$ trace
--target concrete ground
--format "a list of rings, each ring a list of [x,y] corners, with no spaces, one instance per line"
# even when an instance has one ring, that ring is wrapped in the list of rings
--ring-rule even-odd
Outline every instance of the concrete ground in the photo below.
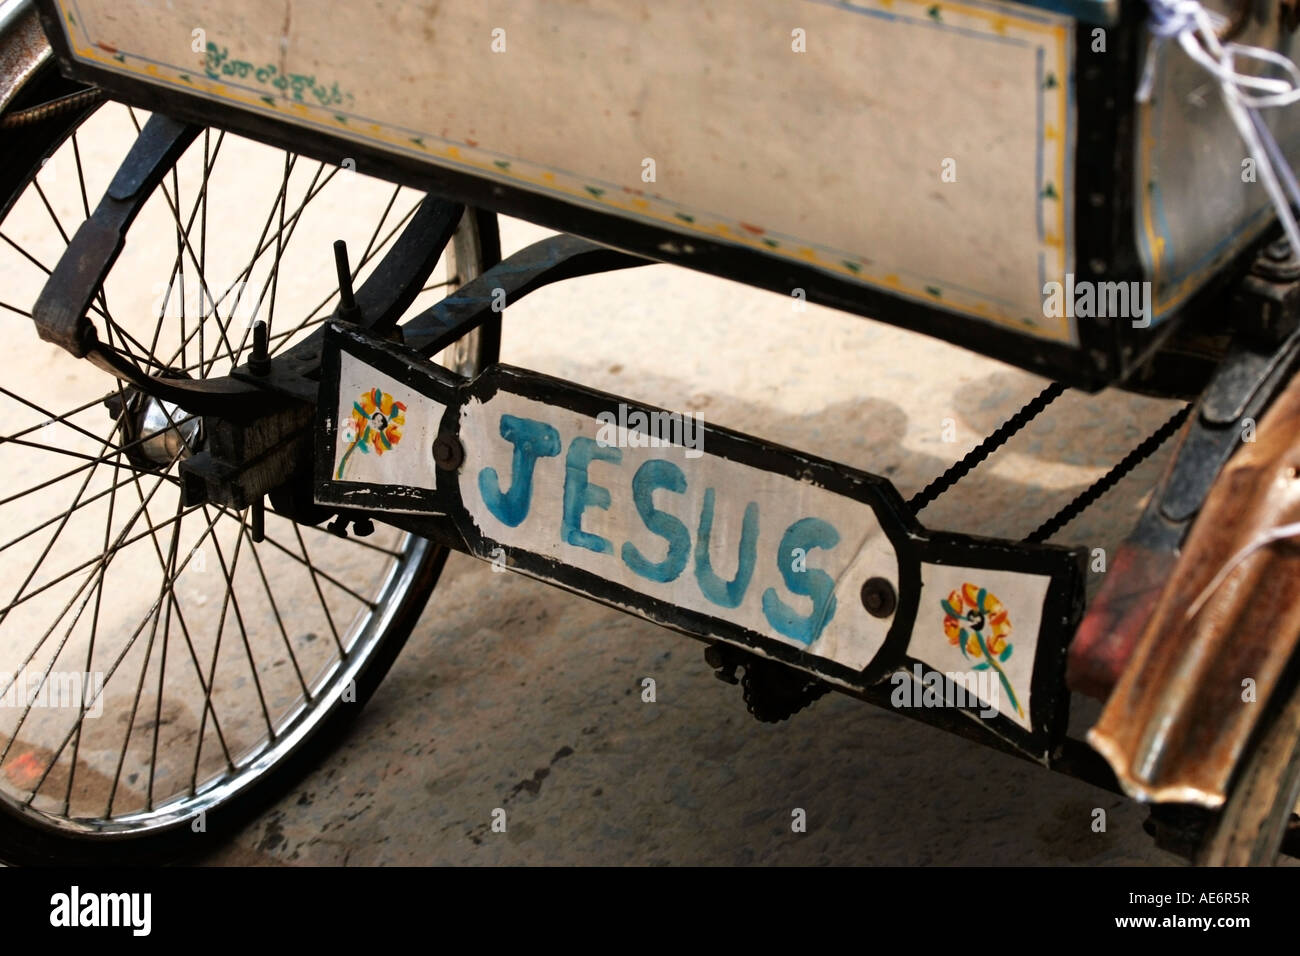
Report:
[[[760,725],[746,713],[739,689],[715,680],[698,643],[519,576],[495,574],[472,558],[453,555],[423,618],[381,689],[336,753],[208,862],[286,864],[474,863],[591,864],[1120,864],[1176,862],[1140,832],[1145,812],[1118,797],[835,694],[781,725]],[[502,359],[670,408],[702,411],[708,420],[889,476],[906,496],[944,469],[1045,386],[1041,379],[933,340],[816,307],[798,314],[783,297],[663,265],[550,287],[507,311]],[[927,525],[989,535],[1023,535],[1103,472],[1168,416],[1172,404],[1112,391],[1098,397],[1069,393],[977,472],[922,514]],[[1164,458],[1157,455],[1058,537],[1058,542],[1111,548],[1125,533]],[[507,250],[545,235],[533,226],[508,220],[503,227]],[[1074,724],[1082,731],[1093,708],[1080,697]],[[807,811],[807,833],[791,832],[796,807]],[[656,680],[656,702],[641,701],[644,677]],[[1104,834],[1091,828],[1098,807],[1109,815]],[[497,807],[507,812],[504,834],[490,827]],[[943,442],[945,418],[956,423],[956,441]]]
[[[739,689],[715,680],[697,642],[454,554],[427,609],[384,684],[336,751],[206,862],[219,865],[410,864],[1148,864],[1175,863],[1140,831],[1145,812],[1114,795],[835,694],[780,725],[761,725],[746,714]],[[799,312],[787,298],[663,265],[549,286],[506,311],[503,360],[668,408],[701,412],[707,420],[889,477],[905,496],[921,488],[1043,388],[1044,380],[941,342],[811,305]],[[1173,404],[1111,390],[1096,397],[1069,392],[994,457],[920,516],[932,528],[1021,537],[1098,477],[1169,416]],[[1112,549],[1130,527],[1164,459],[1160,453],[1055,538],[1059,542]],[[283,282],[314,296],[329,278],[328,240],[365,211],[354,193],[328,208],[333,221],[302,234],[314,242]],[[236,198],[212,209],[212,233],[242,238],[265,213],[241,186]],[[68,370],[68,357],[43,344],[32,347],[18,373],[35,388]],[[20,240],[47,223],[35,201],[5,224]],[[546,234],[532,225],[506,220],[502,229],[507,253]],[[128,130],[103,149],[97,197],[132,133]],[[264,174],[275,190],[279,158],[238,165],[244,184]],[[160,276],[142,267],[124,276],[147,303]],[[1076,698],[1073,725],[1082,734],[1095,707]],[[145,254],[165,258],[173,238],[164,219],[159,249]],[[642,702],[642,680],[656,680],[656,701]],[[794,811],[806,812],[806,832],[791,831]],[[1097,807],[1108,814],[1105,832],[1092,829]],[[75,218],[80,201],[74,194],[59,213]],[[505,810],[505,833],[491,827],[497,809]],[[5,265],[0,273],[9,291],[17,280]],[[57,177],[75,185],[75,170]]]

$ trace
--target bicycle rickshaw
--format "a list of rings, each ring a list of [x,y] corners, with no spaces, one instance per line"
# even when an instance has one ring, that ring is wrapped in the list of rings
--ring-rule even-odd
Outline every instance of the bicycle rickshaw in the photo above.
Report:
[[[0,710],[0,855],[15,861],[148,859],[183,852],[201,814],[215,833],[316,758],[381,682],[454,549],[704,640],[709,662],[761,720],[782,721],[832,689],[885,707],[903,683],[944,704],[905,711],[977,742],[1149,802],[1160,841],[1204,863],[1262,862],[1296,849],[1292,816],[1300,789],[1300,707],[1294,651],[1300,632],[1300,439],[1300,267],[1290,164],[1300,133],[1288,52],[1298,20],[1292,0],[1238,0],[1218,11],[1169,0],[754,0],[718,2],[435,2],[11,0],[0,5],[0,301],[6,314],[5,475],[0,691],[19,703]],[[652,262],[676,264],[934,336],[1051,379],[1045,391],[934,482],[905,499],[888,479],[497,360],[503,314],[537,288]],[[1069,388],[1092,393],[1114,386],[1187,403],[1098,483],[1022,541],[982,538],[925,527],[917,514]],[[1085,603],[1086,553],[1048,541],[1138,462],[1170,440],[1176,451],[1092,601]],[[260,219],[217,230],[214,182],[233,165],[236,177],[256,148],[283,154]],[[531,220],[561,233],[502,259],[495,215]],[[391,190],[380,221],[345,227],[349,190]],[[1085,741],[1066,734],[1071,691],[1107,702]],[[124,299],[115,276],[157,273],[155,302]],[[48,214],[43,236],[3,229],[24,206]],[[108,122],[133,123],[124,154],[97,146]],[[206,598],[191,590],[196,561],[221,585]],[[153,579],[122,573],[125,553],[140,555]],[[311,211],[342,188],[344,199],[321,221]],[[71,690],[73,706],[37,706]],[[305,593],[314,607],[282,613]]]

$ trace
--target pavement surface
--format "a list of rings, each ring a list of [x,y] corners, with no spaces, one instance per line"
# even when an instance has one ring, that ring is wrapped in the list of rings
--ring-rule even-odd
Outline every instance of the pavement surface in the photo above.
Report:
[[[337,752],[209,862],[217,863],[838,864],[1173,864],[1139,829],[1146,812],[1106,791],[1062,777],[836,694],[780,725],[760,725],[746,713],[739,689],[715,680],[698,643],[525,578],[496,573],[472,558],[453,555],[421,621],[388,678]],[[934,340],[812,306],[800,314],[786,298],[666,265],[548,287],[506,312],[503,360],[667,407],[702,412],[708,420],[890,477],[906,496],[940,473],[1047,384],[1033,376]],[[1069,393],[970,478],[922,514],[927,526],[991,535],[1022,535],[1084,488],[1169,416],[1173,404],[1110,391],[1098,397]],[[1055,540],[1110,549],[1123,536],[1164,459],[1156,455]],[[546,234],[528,224],[504,222],[507,251]],[[1080,733],[1096,706],[1077,697],[1074,724]],[[1096,807],[1107,811],[1106,832],[1092,830]],[[656,681],[655,702],[641,700],[646,676]],[[795,809],[806,811],[807,831],[792,832]],[[491,829],[496,809],[506,812],[506,832]]]
[[[381,688],[334,753],[206,861],[214,865],[415,864],[1164,864],[1178,862],[1153,846],[1140,828],[1146,812],[1122,798],[842,696],[832,694],[780,726],[758,724],[746,713],[739,688],[715,680],[698,642],[454,553],[422,618]],[[1042,389],[1046,381],[942,342],[671,266],[654,266],[550,286],[506,310],[503,360],[668,408],[888,477],[906,497],[943,471]],[[1092,396],[1070,391],[972,475],[920,515],[927,527],[1006,537],[1022,537],[1101,475],[1168,417],[1174,404],[1117,391]],[[387,193],[374,190],[329,201],[327,223],[302,229],[303,258],[284,274],[282,292],[317,296],[331,277],[328,240],[350,228],[362,243]],[[1112,550],[1133,522],[1165,458],[1151,458],[1053,540]],[[271,205],[253,184],[279,181],[280,155],[239,158],[237,188],[211,210],[212,257],[220,236],[244,237]],[[158,263],[174,252],[174,236],[163,219],[157,248],[133,239],[140,265],[119,270],[112,301],[157,299]],[[75,377],[68,357],[15,326],[29,347],[11,373],[24,389]],[[120,131],[82,145],[101,170],[88,189],[97,196],[132,134]],[[25,243],[49,223],[35,201],[16,211],[4,228]],[[503,221],[507,253],[547,234],[526,222]],[[1097,707],[1076,697],[1071,726],[1082,734]],[[73,222],[81,203],[75,192],[54,207]],[[0,264],[0,279],[13,291],[21,264]],[[56,182],[76,184],[75,168],[59,167]],[[655,701],[641,698],[644,678],[655,679]],[[1104,833],[1093,829],[1098,807],[1107,813]],[[503,809],[505,832],[491,825]],[[807,830],[791,827],[801,810]]]

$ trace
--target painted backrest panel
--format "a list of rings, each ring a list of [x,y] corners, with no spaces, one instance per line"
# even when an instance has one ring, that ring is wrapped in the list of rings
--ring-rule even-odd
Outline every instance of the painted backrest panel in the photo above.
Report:
[[[1134,187],[1138,199],[1135,230],[1143,266],[1152,283],[1153,314],[1157,323],[1207,282],[1215,272],[1269,226],[1275,216],[1264,185],[1210,75],[1172,42],[1156,51],[1155,79],[1150,100],[1138,109]],[[1300,50],[1289,33],[1279,37],[1278,0],[1269,0],[1251,20],[1236,41],[1295,56]],[[1261,111],[1263,117],[1292,166],[1300,156],[1300,106]],[[1226,5],[1218,0],[1206,5],[1218,10]]]
[[[712,0],[386,0],[233,0],[214,5],[208,0],[57,0],[74,56],[102,67],[588,206],[668,227],[684,237],[703,236],[798,261],[843,278],[1041,339],[1078,343],[1073,319],[1045,316],[1043,286],[1073,271],[1074,108],[1071,89],[1074,20],[1043,9],[986,0]]]

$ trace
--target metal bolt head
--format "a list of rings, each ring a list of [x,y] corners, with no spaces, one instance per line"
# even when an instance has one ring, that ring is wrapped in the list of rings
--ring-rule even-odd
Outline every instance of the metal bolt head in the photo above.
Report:
[[[861,598],[864,608],[873,616],[880,618],[888,617],[893,614],[897,606],[897,595],[891,582],[881,577],[873,577],[864,582],[861,589]]]
[[[1291,249],[1289,241],[1285,238],[1281,238],[1269,244],[1264,251],[1264,255],[1269,259],[1276,262],[1283,262],[1291,258]]]
[[[464,460],[464,448],[457,437],[448,433],[443,433],[438,436],[433,445],[432,453],[436,465],[440,470],[455,471],[460,467]]]
[[[249,369],[252,373],[260,376],[268,374],[270,370],[269,347],[269,335],[266,323],[262,320],[257,320],[253,327],[253,344],[248,363]]]

